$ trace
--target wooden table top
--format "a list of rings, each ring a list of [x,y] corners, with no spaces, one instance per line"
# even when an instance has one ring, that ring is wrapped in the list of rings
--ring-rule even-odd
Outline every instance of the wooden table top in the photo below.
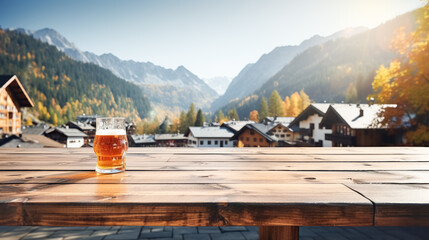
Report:
[[[242,225],[285,226],[429,226],[429,148],[239,148],[205,149],[179,148],[130,148],[127,154],[127,172],[109,175],[100,175],[95,172],[96,157],[91,148],[73,149],[0,149],[0,225],[93,226],[106,225],[209,226]]]

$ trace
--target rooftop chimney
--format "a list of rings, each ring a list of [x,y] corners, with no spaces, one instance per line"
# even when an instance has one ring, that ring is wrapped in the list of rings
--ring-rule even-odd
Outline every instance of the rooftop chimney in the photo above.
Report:
[[[364,111],[361,107],[360,109],[359,116],[360,117],[364,116]]]

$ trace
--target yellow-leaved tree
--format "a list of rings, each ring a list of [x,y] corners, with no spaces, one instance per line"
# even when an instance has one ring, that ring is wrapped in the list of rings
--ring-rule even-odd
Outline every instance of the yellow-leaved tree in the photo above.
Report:
[[[379,123],[392,128],[403,128],[407,130],[406,136],[411,144],[429,146],[429,0],[425,6],[417,11],[417,21],[418,25],[417,29],[409,34],[405,34],[405,29],[399,29],[392,43],[392,47],[399,52],[400,57],[391,62],[389,67],[382,66],[379,68],[372,84],[374,92],[368,99],[374,97],[376,102],[382,104],[396,104],[397,108],[388,108],[380,114],[382,118]]]
[[[250,112],[249,115],[249,120],[257,122],[259,121],[258,111],[256,110],[254,110]]]

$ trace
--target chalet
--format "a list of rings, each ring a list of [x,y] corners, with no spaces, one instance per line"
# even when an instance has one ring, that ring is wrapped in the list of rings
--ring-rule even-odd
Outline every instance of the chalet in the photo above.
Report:
[[[155,137],[152,135],[147,135],[143,134],[145,135],[131,135],[129,142],[129,146],[132,147],[155,147],[156,145]]]
[[[0,75],[0,135],[6,134],[9,135],[14,134],[16,135],[21,133],[21,107],[33,107],[34,105],[32,101],[21,84],[19,80],[16,75]]]
[[[181,134],[177,133],[178,134],[156,134],[155,136],[156,146],[163,147],[186,147],[188,143],[188,138],[183,135],[185,134]]]
[[[263,123],[270,124],[281,123],[285,126],[289,126],[289,124],[296,118],[294,117],[279,117],[276,116],[272,117],[267,117],[262,120]]]
[[[240,130],[247,124],[256,123],[253,121],[240,121],[230,120],[232,121],[223,122],[221,126],[227,128],[233,132],[234,134]]]
[[[332,145],[337,147],[346,146],[389,146],[402,144],[402,138],[401,134],[393,134],[384,127],[377,123],[378,118],[378,113],[385,108],[396,107],[395,105],[384,105],[374,104],[370,105],[366,104],[332,104],[328,109],[320,124],[327,129],[332,129],[332,134],[326,134],[326,139],[332,141]]]
[[[270,133],[276,137],[278,141],[277,146],[281,147],[290,146],[294,145],[296,137],[294,136],[299,136],[299,133],[296,133],[290,128],[286,125],[282,123],[277,123],[273,122],[270,124],[266,124],[268,127]]]
[[[65,128],[57,127],[55,128],[51,128],[45,131],[44,135],[48,137],[53,140],[66,145],[67,148],[79,148],[83,146],[84,144],[84,138],[88,136],[87,135],[79,130],[66,127]]]
[[[234,134],[234,136],[230,139],[238,141],[237,145],[240,147],[277,147],[278,138],[270,131],[274,126],[270,124],[256,123],[251,123],[253,124],[248,124],[244,126],[241,130]]]
[[[321,126],[320,123],[327,110],[331,104],[327,103],[312,103],[305,109],[287,126],[295,132],[295,141],[303,145],[316,146],[331,147],[333,143],[329,140],[325,140],[325,134],[329,134],[332,133],[332,130]]]
[[[185,134],[188,138],[188,145],[194,147],[233,147],[234,145],[230,138],[234,135],[233,131],[226,127],[189,127]]]
[[[84,138],[84,145],[87,145],[92,146],[93,141],[94,141],[96,130],[96,128],[91,125],[91,124],[83,122],[75,121],[70,121],[65,125],[69,127],[69,129],[76,129],[86,134],[88,136]]]

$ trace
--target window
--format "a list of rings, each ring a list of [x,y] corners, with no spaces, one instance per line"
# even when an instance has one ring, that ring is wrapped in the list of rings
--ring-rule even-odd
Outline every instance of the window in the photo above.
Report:
[[[253,141],[256,142],[257,142],[257,138],[253,138]]]
[[[315,127],[314,123],[310,123],[310,128],[312,131]]]
[[[263,142],[263,138],[259,138],[259,142]]]
[[[200,141],[200,145],[204,145],[204,141]]]
[[[218,141],[216,140],[214,144],[217,145],[218,145]]]
[[[250,135],[254,135],[255,134],[254,130],[250,130]]]
[[[281,134],[281,138],[284,138],[286,136],[283,134]]]
[[[225,145],[229,144],[228,143],[228,141],[225,141]]]
[[[246,141],[250,141],[249,137],[246,137]]]
[[[290,134],[286,134],[287,137],[290,137],[292,135]]]
[[[279,135],[278,134],[275,135],[278,139]]]
[[[196,141],[192,141],[193,144],[196,144]]]
[[[0,113],[0,118],[6,118],[6,115],[4,113]]]
[[[206,143],[209,145],[211,145],[211,140],[210,140]]]
[[[285,133],[288,131],[285,129],[282,131]]]

